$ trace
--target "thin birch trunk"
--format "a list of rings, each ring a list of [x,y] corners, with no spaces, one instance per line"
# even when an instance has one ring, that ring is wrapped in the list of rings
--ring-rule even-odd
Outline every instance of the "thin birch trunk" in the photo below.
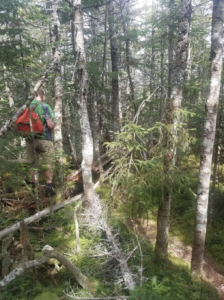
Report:
[[[155,73],[155,53],[154,40],[155,28],[153,24],[152,23],[151,38],[152,42],[151,51],[151,63],[150,80],[150,94],[152,94],[154,90],[154,83],[155,77],[154,79]],[[151,102],[150,100],[149,111],[150,109],[149,114],[150,114],[149,119],[149,127],[152,128],[154,124],[153,115],[154,108],[153,101],[154,96],[153,95]],[[149,148],[151,149],[153,146],[153,131],[150,132],[149,143]]]
[[[160,61],[161,59],[160,66],[161,71],[160,78],[161,89],[160,94],[160,122],[162,122],[164,118],[164,111],[166,107],[166,98],[165,96],[165,101],[163,101],[163,97],[164,91],[163,89],[164,85],[164,47],[163,36],[161,39],[161,50]]]
[[[83,157],[81,166],[82,170],[83,181],[84,189],[84,197],[83,206],[88,209],[91,209],[94,199],[93,183],[92,178],[91,167],[93,160],[93,142],[88,113],[87,108],[87,98],[88,80],[88,76],[86,66],[86,55],[84,47],[83,19],[82,12],[82,5],[81,0],[73,0],[74,11],[72,28],[73,48],[75,50],[74,54],[76,62],[75,79],[75,91],[78,107],[78,112],[80,123],[81,132],[82,138],[82,157]]]
[[[10,88],[9,87],[7,79],[7,73],[5,65],[3,65],[4,73],[3,71],[3,76],[5,85],[5,89],[8,97],[9,103],[9,107],[10,107],[14,106],[14,102],[13,95]]]
[[[221,82],[223,46],[222,44],[223,34],[223,26],[224,4],[223,0],[213,0],[212,26],[211,41],[211,74],[209,95],[205,105],[206,113],[204,127],[203,140],[199,173],[197,205],[196,221],[193,247],[192,252],[191,269],[194,274],[200,274],[201,272],[204,253],[207,219],[207,212],[209,191],[211,171],[212,157],[215,136],[216,128],[216,122],[219,98]]]
[[[172,198],[172,185],[173,185],[171,172],[172,168],[172,164],[175,164],[177,141],[177,126],[179,121],[178,112],[181,106],[183,87],[186,74],[187,59],[189,40],[189,32],[191,17],[191,0],[182,0],[180,6],[178,19],[179,21],[179,26],[177,43],[176,50],[175,65],[173,70],[172,83],[172,88],[171,92],[169,110],[167,120],[168,124],[173,124],[174,128],[172,134],[172,141],[171,146],[170,153],[166,153],[164,160],[164,172],[168,181],[164,187],[164,198],[161,202],[159,206],[157,221],[157,233],[155,251],[157,256],[163,259],[167,259],[168,255],[169,224],[170,211],[170,207]]]
[[[52,23],[50,29],[50,41],[52,45],[53,64],[54,78],[54,91],[55,105],[54,112],[55,118],[54,123],[55,121],[54,134],[54,142],[56,153],[58,157],[59,164],[58,173],[56,179],[57,188],[56,203],[60,202],[63,196],[63,187],[64,175],[62,157],[63,151],[62,128],[63,124],[62,111],[62,89],[61,66],[61,55],[60,51],[61,31],[60,19],[59,18],[58,9],[60,1],[58,0],[52,0]]]
[[[54,111],[55,117],[54,140],[55,147],[60,154],[62,154],[63,149],[62,136],[62,90],[61,67],[61,59],[60,46],[59,44],[61,40],[61,36],[60,21],[58,13],[58,8],[59,2],[58,0],[54,0],[52,4],[53,14],[52,12],[53,20],[50,32],[52,47],[53,60],[54,80],[54,84],[55,106]]]
[[[222,96],[221,105],[221,106],[217,123],[218,130],[216,132],[214,150],[213,149],[214,164],[212,178],[212,186],[211,191],[209,195],[208,214],[208,225],[212,225],[213,219],[213,205],[214,201],[215,187],[217,183],[218,171],[219,164],[221,152],[221,144],[222,140],[221,135],[221,129],[223,109],[223,98]],[[222,91],[224,91],[224,84],[222,84]],[[218,182],[219,184],[219,179]]]

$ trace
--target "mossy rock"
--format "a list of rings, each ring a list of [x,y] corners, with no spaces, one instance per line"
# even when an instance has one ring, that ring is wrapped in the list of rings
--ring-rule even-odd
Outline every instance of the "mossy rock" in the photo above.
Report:
[[[41,294],[40,294],[33,299],[34,300],[57,300],[58,298],[59,297],[55,294],[50,292],[45,292]]]

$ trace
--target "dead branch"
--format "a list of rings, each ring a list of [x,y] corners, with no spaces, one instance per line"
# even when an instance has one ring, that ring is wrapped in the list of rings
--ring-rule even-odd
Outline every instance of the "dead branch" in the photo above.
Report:
[[[136,283],[130,271],[125,257],[123,253],[120,249],[114,235],[112,233],[109,227],[110,226],[105,225],[105,229],[107,236],[108,239],[112,244],[115,251],[115,255],[120,265],[120,267],[125,285],[127,289],[132,290],[135,288],[136,284]]]
[[[88,290],[91,290],[91,285],[92,287],[91,281],[76,267],[66,258],[61,254],[56,251],[55,249],[48,245],[47,245],[43,247],[42,251],[44,254],[43,256],[35,260],[28,261],[21,264],[10,273],[6,276],[4,278],[0,283],[0,287],[2,287],[6,285],[17,277],[21,275],[24,271],[33,267],[38,266],[46,262],[51,258],[53,258],[57,259],[60,263],[64,265],[67,270],[72,274],[80,285],[84,288]]]
[[[6,160],[5,162],[14,164],[17,163],[31,164],[31,162],[26,159],[9,159],[11,160]]]
[[[20,234],[20,243],[22,246],[22,250],[23,262],[30,260],[32,260],[34,258],[34,254],[32,246],[30,242],[29,234],[28,229],[24,221],[21,221],[19,226]]]
[[[111,296],[105,297],[82,297],[72,296],[66,293],[65,294],[65,295],[72,299],[83,300],[114,300],[125,299],[129,299],[129,296],[123,296],[109,297]]]
[[[144,107],[147,102],[151,102],[151,100],[150,100],[152,97],[156,92],[159,88],[163,88],[165,92],[165,88],[163,86],[159,86],[152,92],[154,93],[150,94],[148,98],[142,101],[142,102],[139,107],[137,112],[133,120],[134,121],[132,122],[137,124],[138,123],[138,119],[141,111]]]
[[[79,208],[81,204],[81,202],[79,206],[78,204],[74,210],[74,220],[75,226],[76,238],[77,252],[80,253],[81,249],[80,245],[79,232],[79,226],[77,216],[77,211]]]
[[[64,201],[61,203],[57,204],[50,208],[47,208],[39,212],[38,212],[32,216],[28,217],[29,218],[24,219],[25,224],[27,225],[59,209],[64,207],[64,206],[72,203],[77,201],[77,200],[81,199],[82,195],[83,194],[80,194],[68,200]],[[0,240],[10,233],[15,231],[19,229],[19,227],[20,221],[9,227],[4,229],[5,230],[0,231]],[[94,186],[94,190],[98,186],[98,182]]]
[[[55,205],[51,208],[47,208],[39,212],[38,212],[32,216],[28,217],[29,218],[24,219],[25,224],[27,225],[49,214],[52,212],[56,211],[59,209],[64,207],[64,206],[74,202],[78,200],[82,197],[82,195],[78,195],[74,197],[61,203]],[[4,238],[4,237],[10,233],[15,231],[19,229],[19,227],[20,221],[9,227],[4,229],[5,230],[0,231],[0,239]]]
[[[77,171],[73,172],[67,176],[67,181],[70,181],[75,182],[78,178],[78,177],[81,173],[82,171],[80,167]],[[108,153],[105,153],[105,154],[101,156],[102,166],[104,166],[112,160],[112,158],[108,157]],[[92,170],[97,173],[98,172],[100,172],[99,167],[99,163],[100,162],[96,161],[92,164]]]
[[[82,273],[79,269],[75,266],[65,257],[50,246],[46,245],[42,250],[44,254],[45,254],[49,257],[47,258],[54,258],[58,260],[61,264],[65,266],[68,271],[74,276],[77,281],[84,289],[91,290],[92,283],[91,282],[88,278],[88,277],[83,274]]]
[[[1,282],[0,280],[0,287],[2,287],[6,285],[17,277],[21,275],[25,270],[33,267],[38,266],[44,263],[48,260],[48,257],[46,256],[42,256],[41,258],[34,260],[26,262],[20,265],[11,272],[6,276],[4,278]]]
[[[142,239],[140,242],[137,237],[137,233],[135,231],[135,234],[138,244],[131,252],[128,256],[129,257],[125,260],[128,261],[133,254],[145,239],[146,238],[148,233],[146,233],[146,234]]]
[[[2,252],[1,256],[2,266],[2,275],[5,276],[10,272],[10,268],[12,263],[11,262],[10,255],[8,251],[13,242],[13,237],[11,233],[10,235],[4,238],[2,242]]]
[[[143,280],[143,256],[141,246],[141,242],[139,242],[139,240],[138,235],[136,231],[136,227],[134,225],[134,229],[135,235],[138,245],[140,253],[140,259],[141,263],[140,270],[140,287],[142,286]],[[146,235],[145,236],[146,238]]]
[[[30,193],[28,192],[30,191],[23,191],[21,192],[17,192],[4,194],[0,194],[0,199],[5,198],[5,199],[9,198],[13,199],[13,198],[15,199],[22,198]]]

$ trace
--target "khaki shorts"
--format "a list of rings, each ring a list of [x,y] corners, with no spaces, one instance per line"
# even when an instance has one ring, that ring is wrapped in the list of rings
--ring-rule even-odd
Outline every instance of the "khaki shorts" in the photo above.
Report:
[[[52,163],[54,160],[54,147],[52,141],[37,139],[33,139],[35,140],[26,141],[27,159],[30,163],[34,163],[35,159],[34,152],[35,151],[36,156],[38,162],[39,157],[43,158],[44,161],[48,164],[48,163]]]

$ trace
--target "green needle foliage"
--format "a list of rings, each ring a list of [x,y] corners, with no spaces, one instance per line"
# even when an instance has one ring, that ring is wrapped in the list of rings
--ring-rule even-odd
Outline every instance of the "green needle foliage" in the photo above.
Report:
[[[152,204],[156,204],[164,199],[164,189],[169,190],[171,189],[170,182],[170,175],[172,178],[173,183],[172,190],[173,193],[179,193],[183,187],[187,188],[188,177],[181,172],[178,168],[171,164],[169,174],[164,170],[164,157],[172,152],[171,145],[172,133],[174,129],[172,125],[166,125],[162,123],[156,123],[153,128],[146,129],[139,125],[132,124],[128,124],[124,127],[122,132],[118,134],[113,142],[107,144],[110,150],[110,154],[114,162],[114,172],[110,177],[111,183],[114,187],[119,189],[126,193],[126,197],[132,204],[132,211],[136,212],[138,216],[142,216],[143,212],[147,212],[147,210]],[[182,145],[189,145],[192,139],[184,128],[180,126],[178,130],[182,135]],[[151,131],[153,132],[154,138],[154,143],[153,147],[149,148],[149,139]]]

